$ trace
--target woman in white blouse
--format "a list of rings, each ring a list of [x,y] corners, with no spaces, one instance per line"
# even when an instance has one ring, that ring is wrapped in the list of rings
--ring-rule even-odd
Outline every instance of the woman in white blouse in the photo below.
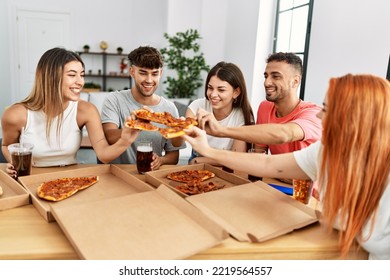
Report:
[[[249,102],[244,76],[238,66],[232,63],[224,62],[218,62],[209,72],[205,84],[205,97],[193,101],[189,106],[186,113],[186,117],[196,117],[197,112],[200,108],[213,115],[219,121],[221,125],[228,126],[240,126],[254,124],[254,117],[251,106]],[[207,135],[208,142],[211,147],[224,150],[228,150],[240,152],[245,152],[250,148],[250,144],[243,141],[226,138],[215,137]],[[188,163],[203,163],[216,164],[213,160],[203,156],[194,149]]]

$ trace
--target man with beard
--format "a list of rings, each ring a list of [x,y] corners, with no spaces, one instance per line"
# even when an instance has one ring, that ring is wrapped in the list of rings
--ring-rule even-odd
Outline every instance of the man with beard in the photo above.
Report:
[[[131,51],[128,56],[130,67],[130,73],[134,84],[130,90],[123,90],[110,93],[106,98],[103,105],[101,116],[105,135],[109,143],[115,143],[120,137],[122,126],[127,118],[134,111],[146,106],[156,112],[169,112],[175,117],[179,117],[178,111],[174,103],[155,93],[160,81],[162,73],[163,61],[161,54],[157,49],[149,46],[141,46]],[[179,157],[179,149],[184,148],[185,144],[179,147],[174,147],[170,141],[162,137],[161,134],[155,131],[141,131],[133,129],[135,140],[127,150],[119,157],[111,163],[136,164],[136,151],[137,143],[147,140],[152,142],[153,150],[153,161],[151,165],[151,170],[157,170],[162,164],[177,164]]]
[[[308,146],[320,139],[322,132],[321,122],[316,116],[320,110],[319,106],[313,103],[300,100],[297,93],[302,77],[302,60],[296,55],[292,53],[284,53],[280,52],[269,55],[264,75],[264,85],[266,93],[266,99],[260,103],[257,114],[256,125],[233,127],[226,127],[222,126],[213,118],[212,114],[201,110],[197,111],[197,117],[201,128],[205,129],[208,134],[219,137],[228,137],[244,141],[251,143],[255,143],[266,151],[269,150],[271,154],[278,154],[296,151]]]

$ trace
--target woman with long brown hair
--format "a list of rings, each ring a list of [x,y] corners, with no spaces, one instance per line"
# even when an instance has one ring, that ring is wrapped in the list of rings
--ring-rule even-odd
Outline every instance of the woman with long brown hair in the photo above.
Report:
[[[296,178],[318,180],[320,193],[319,200],[322,206],[322,220],[330,230],[334,227],[340,229],[340,242],[341,256],[346,257],[355,239],[368,253],[370,259],[390,259],[390,131],[390,83],[385,79],[371,75],[348,75],[330,79],[328,91],[323,105],[323,109],[317,116],[322,119],[323,127],[323,133],[322,140],[304,149],[292,153],[273,155],[238,153],[233,154],[229,151],[223,151],[211,148],[208,144],[205,132],[197,128],[191,128],[184,137],[192,146],[204,155],[230,168],[260,176],[271,177]]]
[[[193,101],[189,106],[186,113],[186,117],[195,117],[200,108],[205,110],[214,116],[218,122],[226,126],[241,126],[254,124],[254,115],[248,97],[245,79],[242,72],[238,66],[232,63],[221,61],[214,66],[208,73],[205,83],[205,92],[204,97]],[[240,140],[236,140],[229,138],[220,138],[212,136],[208,136],[210,145],[219,149],[245,152],[250,148],[250,144]],[[189,163],[213,163],[211,160],[206,158],[193,149]]]

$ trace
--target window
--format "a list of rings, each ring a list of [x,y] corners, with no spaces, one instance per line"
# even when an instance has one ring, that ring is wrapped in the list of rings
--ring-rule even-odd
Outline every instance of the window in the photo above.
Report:
[[[277,0],[277,9],[275,29],[273,52],[283,51],[281,52],[292,52],[301,57],[303,64],[303,74],[299,94],[300,99],[304,100],[305,80],[306,76],[307,62],[309,46],[313,4],[314,0]]]

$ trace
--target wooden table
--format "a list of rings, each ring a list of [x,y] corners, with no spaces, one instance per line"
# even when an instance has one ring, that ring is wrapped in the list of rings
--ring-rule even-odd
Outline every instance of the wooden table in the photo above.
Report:
[[[75,259],[79,258],[57,223],[47,223],[39,214],[32,204],[0,212],[0,259]],[[188,259],[234,259],[240,260],[249,259],[282,259],[286,260],[293,259],[303,260],[312,259],[338,259],[340,255],[338,245],[338,236],[335,230],[329,235],[319,222],[288,234],[262,243],[255,243],[239,242],[232,238],[227,239],[217,246],[198,253]],[[94,165],[73,165],[73,166],[49,168],[33,168],[32,174],[37,174],[89,167]],[[356,245],[349,255],[347,259],[367,259],[367,253],[362,250],[356,250]],[[138,174],[134,165],[117,165],[139,178],[144,179],[144,175]],[[0,164],[0,168],[5,170],[5,164]],[[165,166],[162,168],[167,168],[175,166]]]

